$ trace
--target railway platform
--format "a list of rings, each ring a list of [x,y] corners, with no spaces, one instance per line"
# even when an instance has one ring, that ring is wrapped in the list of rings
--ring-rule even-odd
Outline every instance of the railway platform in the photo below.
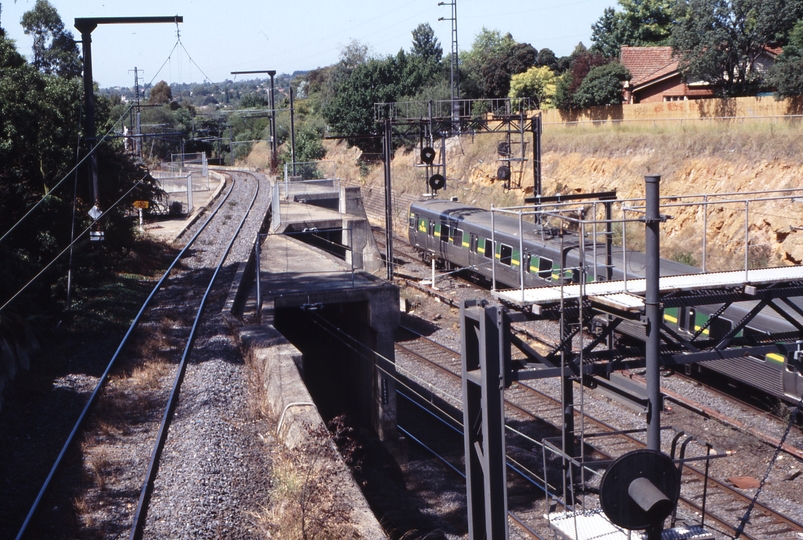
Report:
[[[145,224],[143,228],[146,235],[168,243],[173,242],[198,219],[204,209],[216,199],[226,185],[223,176],[210,170],[208,182],[209,190],[193,191],[193,210],[187,214],[169,218],[163,218]]]
[[[319,334],[330,341],[334,354],[307,351],[302,369],[309,384],[324,387],[323,392],[338,392],[332,385],[350,389],[355,413],[372,426],[383,440],[396,440],[394,332],[399,322],[399,289],[365,270],[364,261],[379,259],[367,222],[330,209],[304,203],[282,202],[282,233],[268,234],[261,243],[259,257],[260,279],[259,296],[254,299],[254,309],[259,308],[258,320],[293,336],[301,326],[308,335]],[[375,351],[379,354],[361,354],[361,350]]]

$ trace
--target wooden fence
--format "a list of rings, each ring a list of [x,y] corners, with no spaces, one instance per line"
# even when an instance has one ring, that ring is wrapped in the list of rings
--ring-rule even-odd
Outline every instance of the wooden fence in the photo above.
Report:
[[[771,96],[716,99],[705,99],[682,101],[675,101],[599,107],[576,111],[566,111],[554,109],[542,111],[543,124],[573,126],[633,122],[670,122],[688,120],[733,120],[770,118],[803,121],[803,98],[777,100]]]

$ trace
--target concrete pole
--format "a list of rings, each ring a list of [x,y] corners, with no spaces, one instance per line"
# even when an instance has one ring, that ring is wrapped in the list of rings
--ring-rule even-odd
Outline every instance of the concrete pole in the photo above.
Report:
[[[660,388],[660,370],[659,343],[661,316],[659,288],[660,266],[660,206],[659,193],[660,175],[645,176],[645,191],[646,195],[645,212],[646,282],[646,296],[645,300],[647,323],[646,362],[647,389],[649,402],[647,417],[647,449],[660,451],[661,447],[660,425],[662,404]]]

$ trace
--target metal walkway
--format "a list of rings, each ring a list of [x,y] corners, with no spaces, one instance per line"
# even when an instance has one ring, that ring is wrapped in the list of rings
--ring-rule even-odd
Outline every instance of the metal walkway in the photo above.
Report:
[[[589,283],[582,287],[578,284],[550,287],[496,291],[493,295],[498,299],[512,305],[526,305],[541,306],[557,304],[562,300],[577,299],[583,295],[604,304],[626,311],[640,311],[644,309],[644,295],[646,291],[646,278],[625,280]],[[794,266],[751,270],[708,273],[660,277],[659,288],[661,294],[672,292],[735,287],[743,285],[765,285],[773,283],[803,280],[803,266]],[[539,313],[535,307],[533,313]]]

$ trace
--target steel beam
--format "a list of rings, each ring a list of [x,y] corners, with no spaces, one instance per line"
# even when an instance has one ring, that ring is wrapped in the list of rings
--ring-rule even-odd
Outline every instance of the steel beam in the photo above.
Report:
[[[503,308],[465,300],[461,307],[463,414],[469,536],[470,540],[502,540],[508,538],[506,473],[504,427],[504,400],[505,374],[510,363],[510,323]]]

